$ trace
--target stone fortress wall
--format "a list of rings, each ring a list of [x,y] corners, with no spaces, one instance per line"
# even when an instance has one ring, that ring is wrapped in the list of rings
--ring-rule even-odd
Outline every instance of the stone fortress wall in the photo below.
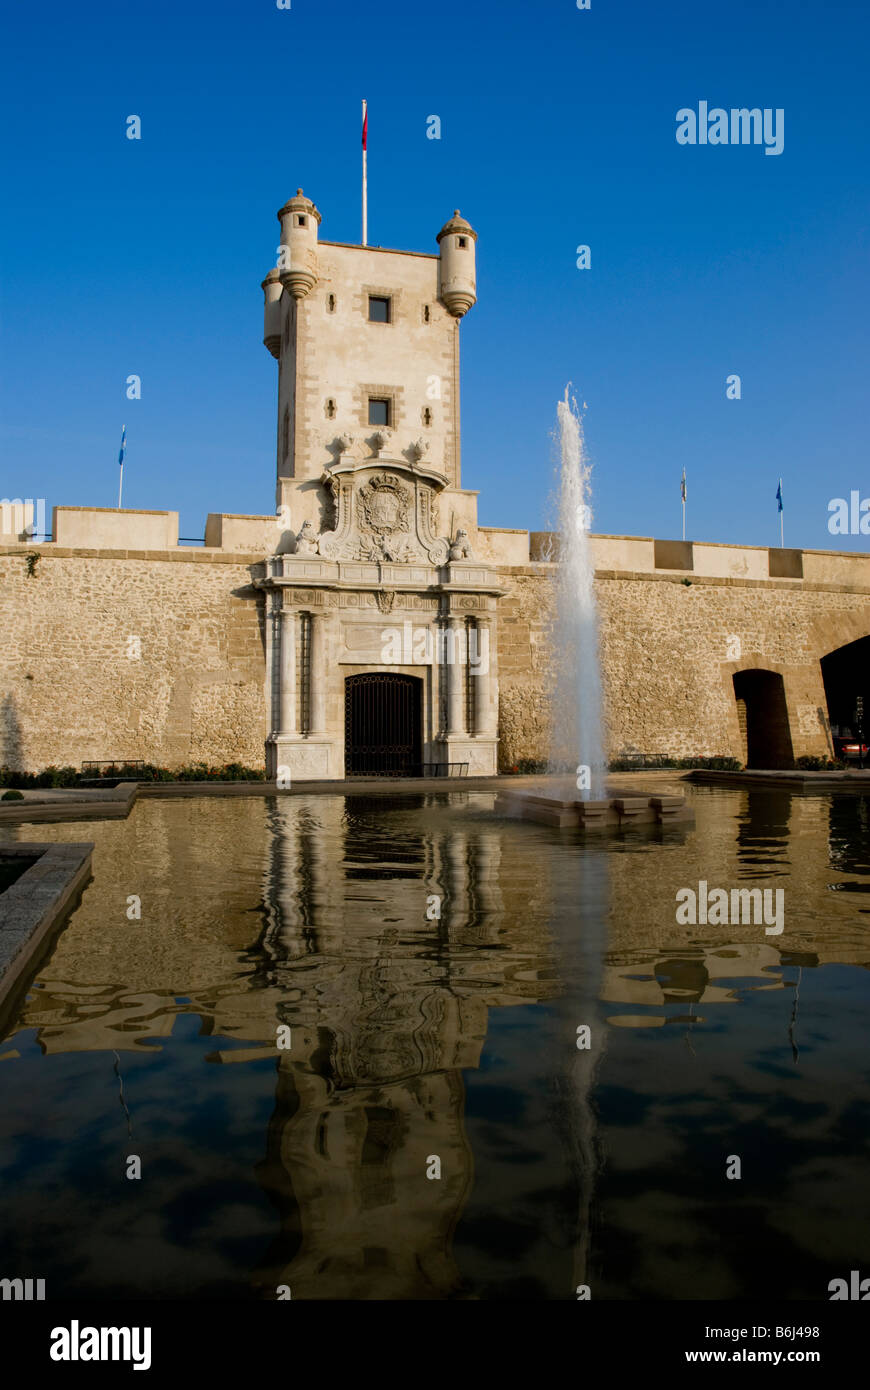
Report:
[[[436,235],[437,255],[319,240],[320,212],[301,189],[279,209],[279,262],[263,279],[263,343],[277,364],[276,514],[269,516],[209,515],[202,547],[179,544],[177,512],[55,507],[51,543],[34,544],[33,502],[0,505],[0,763],[25,771],[92,760],[138,759],[170,767],[197,761],[291,770],[293,778],[341,777],[347,761],[345,730],[371,677],[397,677],[408,723],[404,767],[461,763],[483,774],[546,757],[555,537],[478,525],[478,493],[461,485],[459,325],[476,300],[476,232],[457,210]],[[820,658],[870,633],[870,556],[599,536],[591,537],[596,569],[608,754],[725,755],[745,761],[751,740],[787,749],[782,758],[832,752]],[[384,630],[407,630],[490,650],[473,674],[436,655],[398,667],[385,653]],[[356,751],[392,754],[386,716],[367,714],[349,751],[352,767],[370,766]],[[860,670],[847,683],[858,694]]]
[[[171,766],[202,760],[222,764],[233,761],[256,767],[263,765],[264,719],[262,612],[251,586],[252,556],[168,544],[173,514],[146,514],[142,529],[135,513],[92,512],[92,545],[87,546],[87,514],[80,509],[57,509],[54,543],[0,545],[0,762],[28,772],[95,759],[130,758]]]
[[[674,757],[725,755],[746,761],[732,677],[738,672],[760,668],[782,675],[794,756],[832,754],[820,660],[829,653],[870,633],[870,556],[656,541],[651,539],[594,536],[592,542],[595,562],[608,757],[639,752]],[[514,566],[499,573],[510,580],[510,591],[499,603],[500,766],[546,757],[546,705],[548,628],[553,562]],[[539,553],[545,537],[532,535],[531,554]]]
[[[177,545],[177,514],[56,508],[52,543],[32,544],[11,535],[0,537],[0,764],[31,771],[93,759],[132,758],[171,767],[198,760],[263,767],[267,720],[264,595],[254,582],[266,573],[265,557],[281,546],[276,517],[209,516],[205,548]],[[819,659],[870,632],[870,555],[806,552],[594,536],[609,753],[743,756],[732,674],[759,666],[783,675],[794,754],[830,752]],[[499,764],[502,770],[546,754],[548,647],[554,561],[548,536],[482,527],[474,538],[477,555],[496,566],[503,594],[495,623],[499,679]]]

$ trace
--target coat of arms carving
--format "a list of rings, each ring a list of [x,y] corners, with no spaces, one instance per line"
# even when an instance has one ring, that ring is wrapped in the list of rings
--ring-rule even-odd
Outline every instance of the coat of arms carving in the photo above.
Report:
[[[324,479],[332,495],[334,506],[333,529],[321,535],[318,542],[319,555],[330,560],[356,560],[377,562],[445,564],[448,558],[449,540],[436,535],[437,515],[432,488],[417,478],[411,487],[388,467],[382,468],[363,481],[345,482],[331,470]]]
[[[409,530],[409,513],[411,505],[411,494],[398,479],[387,474],[374,475],[358,492],[358,524],[361,532],[387,538]]]

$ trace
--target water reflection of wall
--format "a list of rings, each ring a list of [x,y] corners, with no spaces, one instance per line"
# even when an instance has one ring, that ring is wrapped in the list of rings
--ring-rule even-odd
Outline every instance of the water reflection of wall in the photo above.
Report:
[[[43,987],[24,1008],[26,1026],[37,1027],[44,1051],[139,1047],[146,1039],[170,1035],[176,1013],[200,1011],[208,1031],[271,1050],[276,1019],[308,996],[303,973],[288,987],[269,963],[316,957],[318,984],[353,968],[370,992],[379,980],[378,956],[386,950],[391,980],[438,978],[448,955],[452,996],[462,980],[463,1007],[537,997],[540,980],[524,980],[520,956],[531,932],[538,948],[548,937],[549,854],[519,854],[498,823],[476,824],[470,853],[467,824],[448,812],[421,835],[396,811],[390,861],[383,864],[384,840],[371,815],[352,801],[345,821],[339,798],[292,798],[277,803],[258,799],[141,803],[127,822],[91,822],[87,833],[95,840],[94,879],[40,974]],[[747,971],[771,983],[768,952],[860,964],[866,959],[867,856],[857,849],[870,804],[867,797],[798,797],[778,792],[709,792],[697,787],[692,794],[698,820],[695,833],[606,852],[609,865],[608,976],[646,960],[711,954],[708,972],[715,983],[722,948],[739,949]],[[693,927],[675,922],[675,892],[704,878],[712,886],[785,886],[785,933],[769,938],[757,926]],[[82,838],[81,824],[39,826],[39,836],[49,841]],[[441,891],[445,900],[442,923],[425,923],[427,893]],[[127,896],[142,894],[142,921],[126,920]],[[510,952],[472,949],[474,945],[510,944]],[[467,1020],[456,1024],[457,1036],[472,1037]],[[360,957],[352,967],[341,958],[347,949]],[[33,827],[21,827],[17,837],[33,836]]]
[[[213,1031],[215,1011],[233,1012],[236,999],[240,1036],[245,1037],[245,952],[258,933],[261,916],[258,906],[267,838],[264,801],[259,797],[243,801],[212,799],[140,803],[127,820],[22,827],[19,837],[53,841],[94,840],[93,879],[38,975],[40,987],[25,1005],[21,1025],[37,1028],[40,1045],[46,1053],[100,1050],[143,1050],[151,1039],[170,1037],[178,1013],[200,1012],[205,1031]],[[139,898],[139,918],[128,918],[130,897]],[[257,1014],[266,1001],[255,1000]]]
[[[855,851],[868,816],[868,798],[795,796],[788,791],[768,790],[710,794],[696,790],[697,832],[671,848],[666,841],[654,855],[639,849],[632,856],[631,873],[613,873],[611,922],[602,996],[607,1002],[653,1006],[678,1003],[735,1004],[742,989],[784,989],[795,984],[797,967],[831,963],[866,963],[866,921],[867,855]],[[764,925],[734,922],[724,925],[676,923],[676,892],[688,886],[696,890],[702,878],[712,888],[781,888],[784,892],[784,930],[780,936],[767,936]],[[613,1014],[611,1022],[653,1026],[664,1018]],[[865,881],[837,882],[838,873],[865,874]],[[730,815],[722,815],[722,799],[727,794]]]

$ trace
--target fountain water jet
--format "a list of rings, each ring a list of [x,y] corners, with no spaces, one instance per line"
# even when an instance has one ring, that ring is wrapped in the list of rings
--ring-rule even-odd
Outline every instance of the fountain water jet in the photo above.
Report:
[[[590,468],[584,456],[581,420],[569,386],[557,407],[560,449],[559,540],[556,604],[552,646],[550,776],[535,790],[507,791],[499,796],[500,807],[529,819],[559,827],[578,827],[584,830],[693,821],[693,815],[680,795],[650,795],[641,791],[608,794],[605,783],[607,768],[602,727],[602,700],[594,560],[591,545]]]
[[[554,676],[551,701],[552,730],[549,762],[550,772],[575,772],[579,765],[589,769],[589,786],[584,777],[576,776],[582,799],[599,799],[603,796],[606,771],[601,722],[601,689],[597,609],[594,588],[594,566],[589,539],[592,516],[590,501],[590,468],[584,456],[582,424],[568,386],[558,408],[560,455],[559,517],[559,565],[553,647]]]

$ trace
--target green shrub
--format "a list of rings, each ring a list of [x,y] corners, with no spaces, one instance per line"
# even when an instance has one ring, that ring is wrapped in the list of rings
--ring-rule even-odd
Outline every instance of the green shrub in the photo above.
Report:
[[[238,763],[231,763],[218,767],[202,761],[175,768],[160,767],[152,764],[145,764],[140,767],[118,764],[112,779],[167,783],[172,782],[229,781],[265,781],[265,774],[263,770],[252,769]]]
[[[265,772],[261,769],[252,769],[238,763],[230,763],[220,767],[201,762],[172,769],[145,763],[142,767],[121,763],[117,763],[109,781],[161,782],[192,781],[265,781]],[[81,775],[77,768],[51,766],[38,773],[19,772],[3,764],[0,768],[0,788],[74,787],[80,785]]]
[[[161,776],[160,780],[237,782],[244,781],[265,781],[265,771],[249,768],[237,763],[226,764],[220,767],[199,762],[184,766],[165,776]]]
[[[0,769],[0,786],[30,789],[37,785],[36,775],[11,769],[4,764]]]
[[[22,792],[18,790],[7,790],[0,798],[3,801],[17,801],[25,799]]]
[[[742,765],[739,760],[730,757],[715,755],[716,756],[689,758],[681,759],[678,765],[682,768],[733,771],[742,770]]]
[[[59,788],[77,786],[80,775],[76,768],[72,767],[59,768],[51,765],[35,776],[34,785],[38,787],[46,787]]]
[[[145,763],[141,768],[129,768],[129,777],[124,780],[163,782],[176,781],[176,775],[172,770]]]
[[[800,770],[809,771],[834,771],[845,770],[848,765],[842,761],[830,759],[826,756],[808,755],[802,755],[795,760],[795,767]]]

